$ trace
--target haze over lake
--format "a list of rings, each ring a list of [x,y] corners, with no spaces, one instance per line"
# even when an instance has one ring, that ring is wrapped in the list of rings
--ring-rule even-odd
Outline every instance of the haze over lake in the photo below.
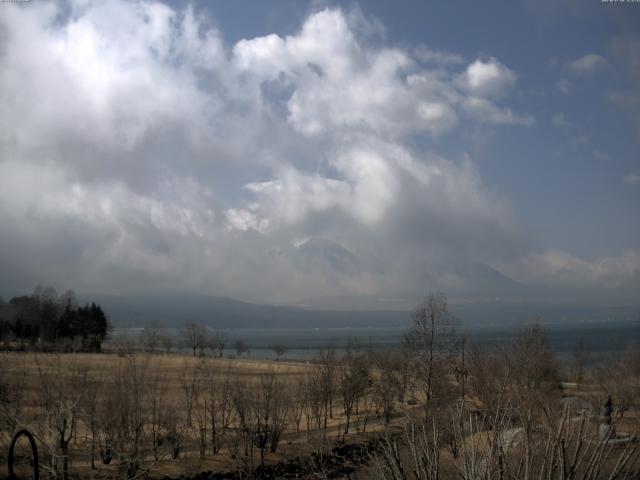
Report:
[[[640,345],[640,320],[638,307],[616,308],[589,308],[510,306],[491,305],[480,308],[476,307],[451,307],[457,315],[459,333],[469,335],[475,343],[489,349],[499,348],[505,345],[526,326],[537,319],[548,332],[554,349],[560,358],[567,359],[580,343],[594,354],[594,360],[601,355],[609,355],[623,350],[631,339]],[[350,312],[317,312],[299,311],[299,322],[316,321],[324,315],[329,320],[319,323],[332,324],[344,320],[346,325],[329,327],[310,326],[302,327],[240,328],[216,327],[215,321],[210,322],[211,327],[224,333],[227,341],[226,355],[236,355],[232,344],[238,339],[244,341],[250,349],[248,356],[255,358],[274,358],[273,345],[282,345],[288,349],[283,358],[296,359],[308,359],[316,357],[319,349],[330,345],[341,351],[350,346],[357,345],[361,347],[390,348],[399,346],[411,321],[410,313],[406,312],[360,312],[357,316]],[[141,335],[142,327],[120,327],[111,332],[114,340]],[[181,327],[171,326],[165,330],[175,339],[176,346],[181,347]],[[348,325],[349,314],[353,316],[352,325]]]

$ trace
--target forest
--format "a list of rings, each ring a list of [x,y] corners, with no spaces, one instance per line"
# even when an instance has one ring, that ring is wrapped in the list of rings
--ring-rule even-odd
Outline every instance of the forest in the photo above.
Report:
[[[109,329],[109,321],[101,306],[95,303],[79,305],[74,292],[69,290],[59,295],[54,288],[37,286],[31,295],[15,296],[5,303],[0,297],[0,345],[8,349],[51,351],[55,350],[70,351],[99,352]]]

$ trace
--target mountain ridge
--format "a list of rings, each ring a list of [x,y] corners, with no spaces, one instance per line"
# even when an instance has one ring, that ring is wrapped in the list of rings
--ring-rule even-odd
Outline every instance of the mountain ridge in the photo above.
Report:
[[[412,308],[374,310],[316,309],[297,306],[265,305],[242,301],[231,298],[192,294],[155,294],[151,295],[78,295],[80,302],[95,301],[104,307],[116,327],[139,327],[154,320],[167,327],[180,327],[186,322],[193,322],[216,328],[322,328],[404,327],[410,325]],[[609,319],[619,321],[637,321],[640,317],[640,305],[618,306],[543,305],[527,302],[522,303],[502,301],[468,302],[454,301],[449,304],[451,312],[463,325],[520,325],[538,319],[545,323],[566,323],[600,321]]]

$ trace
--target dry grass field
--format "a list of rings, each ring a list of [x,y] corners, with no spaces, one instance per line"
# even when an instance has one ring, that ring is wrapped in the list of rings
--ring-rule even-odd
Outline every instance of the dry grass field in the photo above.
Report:
[[[67,454],[70,472],[80,477],[103,478],[118,475],[116,461],[105,466],[100,450],[111,442],[114,455],[135,454],[136,467],[152,477],[189,475],[202,471],[226,471],[249,468],[262,462],[257,452],[238,451],[247,448],[241,437],[239,415],[283,416],[274,421],[281,423],[277,449],[266,448],[265,463],[278,462],[320,451],[336,440],[344,440],[346,417],[337,394],[331,399],[325,425],[323,398],[310,399],[305,391],[310,383],[321,381],[320,366],[307,362],[300,362],[200,357],[181,355],[150,355],[5,353],[0,354],[3,382],[14,389],[7,394],[12,398],[4,413],[15,418],[13,426],[4,422],[0,447],[3,460],[0,476],[7,475],[5,463],[11,431],[26,427],[35,434],[40,451],[40,462],[50,454],[61,455],[58,446],[62,437],[70,438]],[[365,433],[380,430],[385,425],[376,409],[373,397],[358,400],[350,419],[350,432],[345,440],[355,443],[366,440]],[[119,432],[109,433],[110,427],[126,431],[131,438],[116,440]],[[218,447],[214,454],[212,417],[216,421]],[[242,413],[242,397],[253,398]],[[115,452],[117,448],[135,450],[135,453]],[[61,426],[66,420],[66,430],[61,433]]]
[[[559,368],[542,330],[534,326],[500,351],[484,352],[472,345],[437,357],[422,348],[407,348],[390,351],[356,348],[339,357],[333,349],[320,350],[316,361],[302,362],[138,353],[0,353],[0,477],[7,476],[6,457],[12,434],[23,427],[35,435],[43,478],[192,478],[200,472],[228,472],[236,478],[259,477],[265,466],[295,463],[311,479],[331,476],[319,459],[330,457],[332,447],[376,444],[376,456],[358,467],[363,478],[404,479],[407,472],[418,471],[422,478],[547,478],[556,480],[618,478],[639,473],[640,377],[637,351],[632,347],[610,362],[590,368]],[[18,447],[23,464],[29,460],[23,440]]]

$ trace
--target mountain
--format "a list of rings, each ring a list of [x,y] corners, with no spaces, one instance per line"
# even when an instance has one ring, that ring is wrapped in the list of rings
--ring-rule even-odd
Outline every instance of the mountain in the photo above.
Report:
[[[262,305],[239,301],[229,298],[190,294],[172,294],[168,295],[129,295],[123,296],[101,295],[80,295],[79,300],[83,302],[94,301],[103,306],[115,327],[137,327],[151,321],[157,321],[167,327],[179,327],[188,321],[219,328],[322,328],[405,327],[409,325],[411,317],[411,308],[364,310],[333,310],[283,306]],[[640,306],[589,306],[553,305],[528,302],[487,301],[478,302],[454,301],[450,303],[450,311],[460,322],[463,327],[519,326],[539,318],[544,324],[578,324],[607,321],[638,321],[640,317]]]
[[[515,281],[486,264],[482,263],[470,263],[458,267],[455,272],[459,277],[464,279],[465,286],[457,289],[453,289],[452,294],[458,297],[469,297],[476,300],[483,299],[508,299],[512,300],[525,298],[532,293],[531,288],[523,285]]]
[[[150,321],[157,321],[169,327],[178,327],[189,321],[217,328],[317,328],[383,326],[405,326],[409,320],[408,311],[357,311],[335,310],[326,311],[284,306],[261,305],[239,301],[230,298],[190,294],[172,294],[170,295],[129,295],[123,296],[101,295],[80,295],[80,301],[95,301],[104,307],[115,326],[141,326]]]
[[[357,257],[352,252],[335,242],[327,239],[314,237],[301,242],[297,247],[298,251],[303,255],[309,258],[313,258],[324,262],[332,269],[341,273],[352,274],[361,271],[361,267]]]

